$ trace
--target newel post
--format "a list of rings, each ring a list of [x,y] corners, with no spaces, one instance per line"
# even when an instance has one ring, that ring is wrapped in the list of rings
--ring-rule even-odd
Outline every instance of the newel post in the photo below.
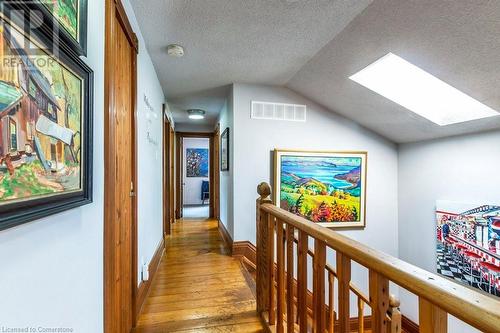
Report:
[[[256,273],[257,311],[260,313],[269,310],[269,274],[271,274],[269,266],[269,239],[267,222],[268,220],[268,214],[261,212],[261,205],[267,203],[273,203],[270,197],[271,193],[271,189],[268,183],[263,182],[258,185],[257,190],[260,197],[256,201],[256,236],[257,260],[256,264],[257,268]]]
[[[394,295],[390,293],[389,300],[389,305],[388,314],[391,320],[388,329],[388,333],[401,333],[402,331],[401,325],[402,317],[399,307],[400,306],[400,302],[398,298]]]

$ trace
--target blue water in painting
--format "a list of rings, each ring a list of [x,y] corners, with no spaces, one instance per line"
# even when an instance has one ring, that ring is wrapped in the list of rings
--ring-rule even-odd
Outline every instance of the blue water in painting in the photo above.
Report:
[[[312,157],[294,157],[282,156],[281,171],[287,173],[294,174],[302,178],[313,178],[331,187],[338,189],[350,188],[354,185],[344,180],[335,178],[337,175],[347,173],[361,165],[361,158],[348,158],[344,160],[340,158]]]

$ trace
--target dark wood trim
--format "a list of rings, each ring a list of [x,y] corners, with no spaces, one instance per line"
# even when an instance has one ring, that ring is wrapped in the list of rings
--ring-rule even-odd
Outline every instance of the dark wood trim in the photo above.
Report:
[[[220,124],[218,123],[214,131],[213,136],[213,166],[214,171],[213,192],[213,199],[214,211],[213,216],[215,220],[220,220]]]
[[[172,125],[169,130],[169,134],[170,164],[169,183],[170,195],[171,193],[169,205],[170,211],[169,209],[169,214],[170,226],[175,222],[175,198],[176,194],[175,181],[175,132]]]
[[[182,162],[183,158],[183,138],[209,138],[209,148],[210,170],[209,175],[210,191],[210,205],[209,210],[210,218],[214,218],[215,214],[215,209],[213,196],[214,196],[214,158],[215,158],[214,151],[214,133],[196,132],[176,132],[176,167],[177,171],[175,176],[176,178],[175,182],[176,186],[176,206],[175,217],[178,219],[182,218],[183,195],[182,180],[184,170],[183,169],[184,167]]]
[[[224,225],[219,219],[218,221],[218,229],[224,242],[226,246],[231,252],[232,254],[234,244],[231,236]]]
[[[173,193],[171,185],[172,180],[171,176],[172,162],[173,164],[171,151],[172,149],[172,142],[171,131],[172,129],[170,121],[165,115],[165,104],[163,104],[163,124],[162,128],[163,132],[162,139],[162,169],[163,177],[162,181],[163,201],[163,205],[162,209],[163,213],[163,233],[164,237],[171,233],[171,205]]]
[[[175,212],[175,218],[179,220],[182,216],[182,187],[181,183],[182,173],[182,157],[183,159],[182,152],[182,137],[177,133],[175,133],[175,143],[176,141],[175,150],[176,169],[175,176],[175,191],[176,195]]]
[[[256,247],[250,241],[238,241],[233,243],[232,250],[232,256],[240,260],[244,266],[248,267],[255,271],[256,267]],[[419,326],[407,317],[403,315],[402,318],[402,331],[405,333],[419,333]],[[357,331],[358,327],[358,317],[350,318],[350,328],[351,332]],[[312,293],[308,289],[307,297],[307,301],[306,299],[309,314],[312,315]],[[364,326],[366,330],[371,330],[371,316],[364,316]],[[335,332],[340,331],[340,326],[337,321],[335,324]],[[294,278],[294,288],[297,288],[297,282]],[[325,312],[328,312],[327,305]],[[220,226],[222,223],[218,222]]]
[[[215,166],[214,159],[215,155],[214,148],[214,140],[213,133],[211,133],[211,135],[209,139],[209,163],[210,167],[209,176],[209,216],[212,218],[216,217],[215,216],[214,193],[215,186],[214,188],[215,176]]]
[[[115,287],[116,283],[116,267],[121,260],[130,261],[131,269],[131,299],[132,327],[136,324],[136,318],[137,276],[137,195],[132,199],[132,213],[130,230],[131,246],[131,257],[123,259],[123,255],[116,252],[116,237],[118,224],[115,218],[115,213],[118,207],[114,197],[117,190],[117,185],[114,175],[116,168],[116,157],[118,153],[115,138],[116,133],[114,89],[114,70],[115,38],[114,20],[117,18],[134,50],[132,60],[132,83],[131,81],[133,115],[131,119],[132,124],[131,139],[133,143],[131,158],[132,158],[132,183],[137,194],[137,137],[136,133],[137,87],[137,56],[138,48],[137,37],[133,31],[120,0],[105,0],[105,38],[104,121],[104,221],[104,233],[103,237],[104,249],[103,257],[104,265],[104,333],[118,333],[117,326],[121,322],[122,312],[119,308],[121,296]]]
[[[124,8],[120,0],[113,0],[117,14],[117,18],[119,19],[122,26],[126,32],[126,35],[129,41],[135,49],[137,55],[139,52],[139,47],[137,35],[135,34],[129,21]]]
[[[163,237],[151,260],[149,266],[149,280],[141,282],[138,288],[136,302],[136,316],[139,315],[145,300],[150,290],[150,288],[158,270],[159,265],[162,257],[165,252],[165,242]]]
[[[183,137],[198,138],[210,138],[214,135],[213,134],[212,132],[182,132],[178,131],[176,132],[179,136]]]
[[[404,315],[402,315],[402,320],[401,322],[402,326],[402,330],[406,333],[419,333],[419,325]]]
[[[256,269],[256,247],[251,242],[247,241],[238,241],[233,243],[232,248],[232,253],[233,257],[237,258],[243,261],[244,264],[249,266],[253,269]]]

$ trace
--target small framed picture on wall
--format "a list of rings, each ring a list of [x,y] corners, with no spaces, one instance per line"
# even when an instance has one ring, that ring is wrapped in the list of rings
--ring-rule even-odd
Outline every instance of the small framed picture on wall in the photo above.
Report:
[[[229,134],[229,128],[226,128],[223,133],[221,137],[221,171],[229,171],[229,139],[230,141]]]

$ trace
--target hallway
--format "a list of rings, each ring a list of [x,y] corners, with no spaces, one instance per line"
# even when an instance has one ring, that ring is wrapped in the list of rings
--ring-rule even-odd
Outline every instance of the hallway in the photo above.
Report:
[[[255,311],[255,297],[245,278],[246,273],[239,262],[231,257],[219,233],[216,220],[180,220],[173,225],[172,234],[167,240],[166,250],[139,318],[135,333],[170,332],[262,332],[262,325]]]

